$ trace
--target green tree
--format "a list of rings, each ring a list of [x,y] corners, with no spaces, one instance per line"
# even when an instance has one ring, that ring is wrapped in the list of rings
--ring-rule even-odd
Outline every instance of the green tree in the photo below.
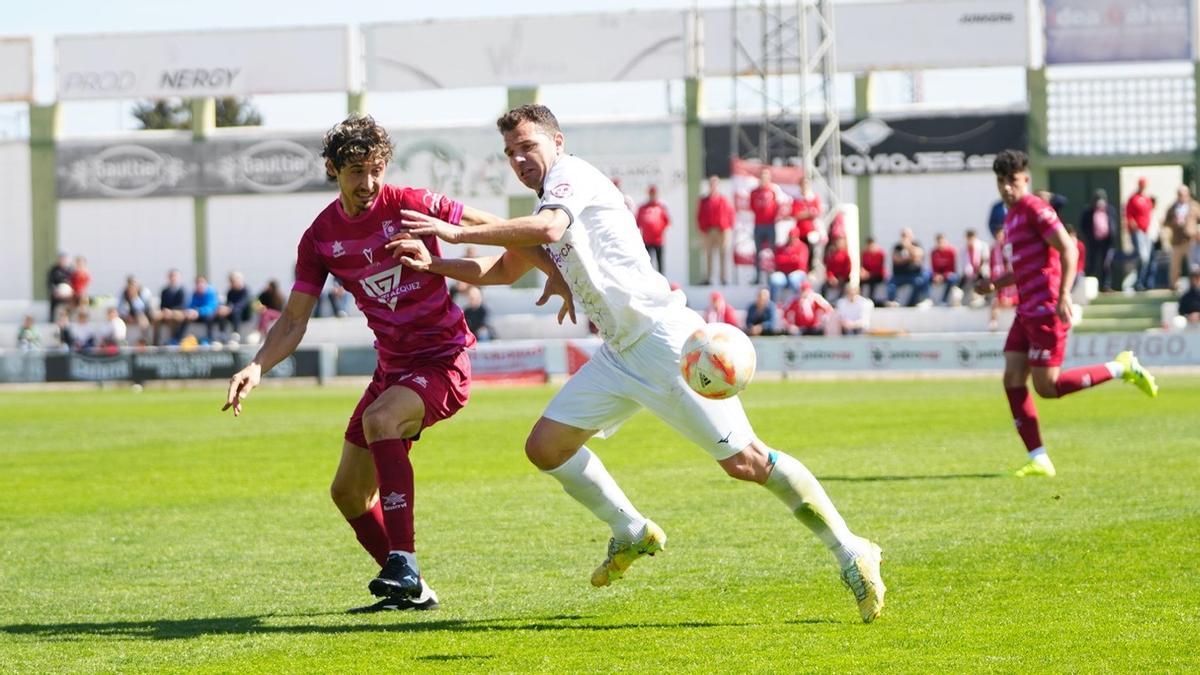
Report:
[[[141,123],[141,129],[192,129],[191,108],[188,100],[171,100],[145,101],[135,104],[131,114]],[[247,100],[233,97],[224,97],[216,100],[216,127],[257,126],[262,125],[262,115]]]

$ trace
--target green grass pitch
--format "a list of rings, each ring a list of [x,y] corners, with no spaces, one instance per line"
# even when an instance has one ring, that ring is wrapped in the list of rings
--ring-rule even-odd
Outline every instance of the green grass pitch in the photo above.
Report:
[[[375,571],[327,496],[343,429],[359,389],[274,387],[256,392],[240,420],[218,412],[224,390],[0,392],[0,672],[459,672],[468,671],[861,672],[1175,672],[1199,669],[1200,377],[1164,376],[1155,402],[1116,382],[1060,401],[1038,401],[1045,438],[1060,472],[1057,479],[1007,478],[1024,457],[997,377],[991,379],[754,383],[743,399],[757,431],[769,444],[796,455],[817,474],[854,529],[883,545],[889,606],[879,622],[863,625],[827,551],[763,489],[729,480],[707,456],[643,412],[613,439],[591,443],[641,510],[662,525],[671,539],[666,554],[638,564],[612,589],[591,589],[588,575],[603,555],[608,531],[523,459],[523,438],[554,389],[478,390],[461,415],[428,431],[416,448],[418,546],[423,570],[443,601],[438,612],[353,616],[343,610],[370,601],[364,586]]]

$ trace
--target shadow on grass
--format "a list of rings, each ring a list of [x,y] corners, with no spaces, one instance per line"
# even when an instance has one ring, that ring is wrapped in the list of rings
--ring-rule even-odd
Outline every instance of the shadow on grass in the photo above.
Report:
[[[136,640],[167,640],[188,639],[203,636],[236,635],[392,633],[450,631],[461,632],[532,631],[605,631],[652,628],[707,628],[748,627],[757,624],[742,622],[681,621],[677,622],[634,622],[609,624],[585,623],[587,617],[567,615],[532,618],[465,620],[409,620],[412,614],[397,617],[397,623],[373,624],[360,624],[361,619],[344,614],[316,613],[295,615],[271,615],[87,623],[19,624],[0,626],[0,634],[23,635],[52,640],[72,641],[95,637]],[[344,616],[346,623],[334,625],[297,623],[277,624],[272,619],[322,618],[330,616]],[[429,655],[421,658],[429,660],[445,660],[452,657],[441,655]],[[826,620],[800,620],[800,623],[822,623]]]
[[[820,482],[880,482],[903,481],[920,481],[995,478],[1011,477],[1011,473],[998,472],[1000,473],[975,473],[932,475],[917,475],[897,476],[891,475],[869,476],[818,476]]]

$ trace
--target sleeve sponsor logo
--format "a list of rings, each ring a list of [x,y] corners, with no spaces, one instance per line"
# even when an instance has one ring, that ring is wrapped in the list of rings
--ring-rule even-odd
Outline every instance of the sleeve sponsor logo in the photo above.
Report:
[[[550,188],[549,193],[553,196],[562,199],[569,197],[573,194],[573,188],[569,183],[560,183]]]

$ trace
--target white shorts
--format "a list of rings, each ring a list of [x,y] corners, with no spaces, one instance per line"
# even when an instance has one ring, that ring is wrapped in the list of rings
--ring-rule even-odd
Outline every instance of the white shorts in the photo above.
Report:
[[[616,352],[605,343],[566,384],[550,402],[543,414],[546,418],[581,429],[596,430],[601,439],[611,436],[625,420],[644,407],[719,461],[738,453],[756,439],[739,399],[711,400],[700,396],[688,387],[680,374],[680,354],[684,343],[691,334],[704,325],[703,319],[689,308],[681,307],[668,313],[654,328],[623,352]]]

